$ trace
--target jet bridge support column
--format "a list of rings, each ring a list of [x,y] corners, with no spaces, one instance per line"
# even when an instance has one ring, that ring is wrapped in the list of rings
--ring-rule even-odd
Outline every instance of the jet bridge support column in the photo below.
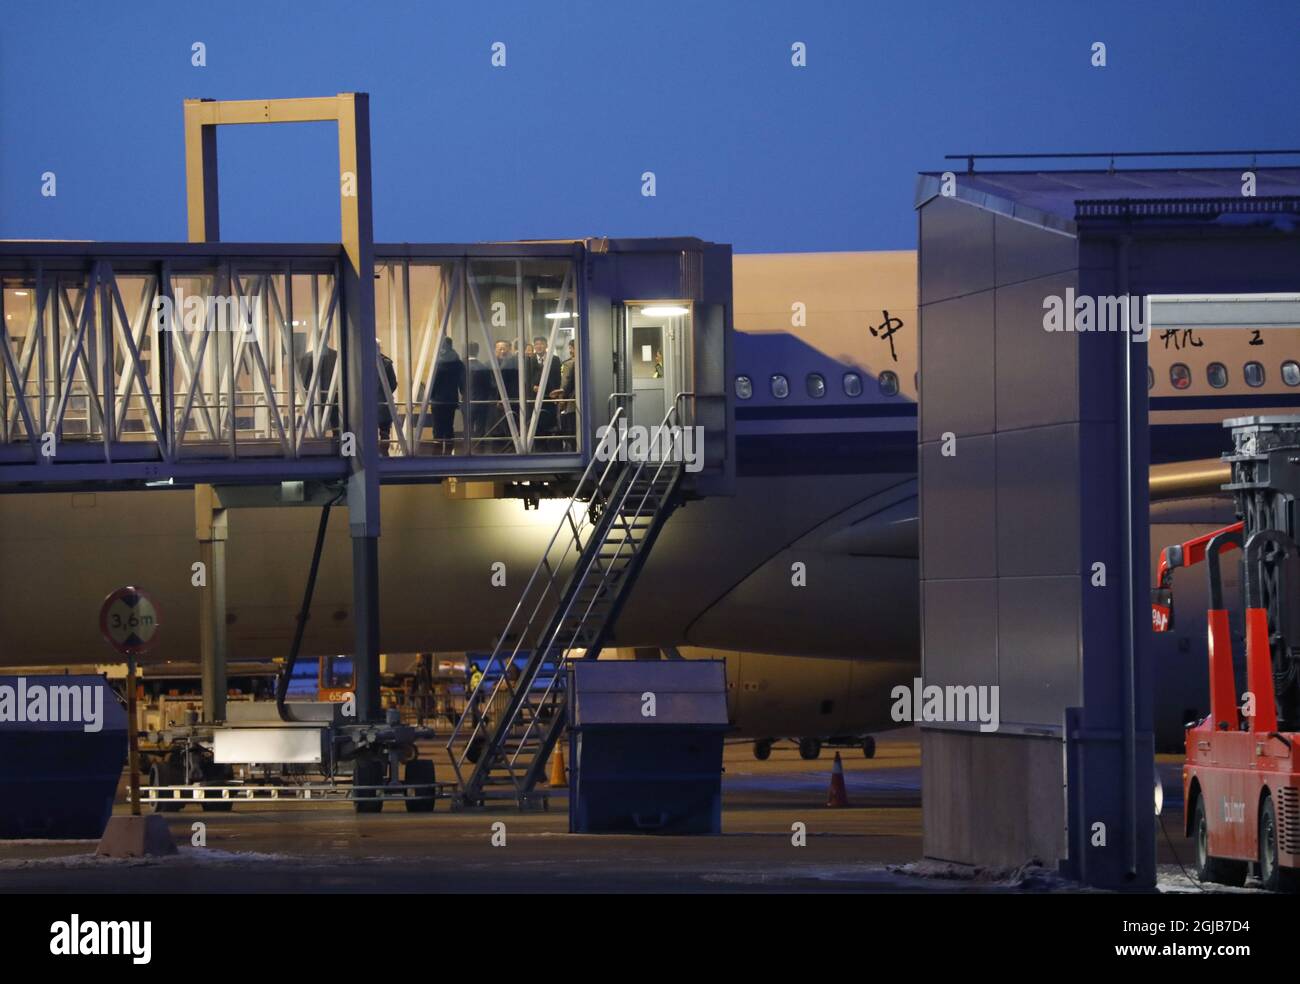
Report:
[[[195,486],[195,521],[203,578],[199,585],[200,599],[200,632],[202,719],[206,724],[225,720],[227,688],[227,633],[226,544],[228,533],[228,512],[220,503],[212,485]]]
[[[379,657],[380,645],[378,540],[380,533],[378,418],[379,399],[374,296],[374,255],[368,98],[364,93],[340,97],[338,120],[339,160],[342,173],[356,177],[352,195],[341,198],[343,260],[341,267],[345,311],[348,418],[355,442],[347,493],[351,524],[353,560],[354,670],[358,719],[363,722],[378,721],[381,715]]]

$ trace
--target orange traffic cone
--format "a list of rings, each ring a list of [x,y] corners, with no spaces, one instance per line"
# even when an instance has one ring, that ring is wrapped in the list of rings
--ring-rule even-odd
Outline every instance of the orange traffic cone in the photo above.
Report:
[[[557,744],[553,754],[550,773],[548,783],[551,788],[563,788],[567,787],[566,769],[562,744]]]
[[[827,807],[845,807],[849,806],[844,778],[842,762],[839,752],[836,752],[828,794]]]

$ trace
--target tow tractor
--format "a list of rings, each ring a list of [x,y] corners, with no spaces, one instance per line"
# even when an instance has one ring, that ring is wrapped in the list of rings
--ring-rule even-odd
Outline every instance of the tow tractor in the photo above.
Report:
[[[1162,550],[1152,602],[1153,631],[1170,631],[1174,623],[1172,577],[1175,569],[1206,562],[1209,580],[1208,638],[1210,714],[1186,727],[1183,775],[1185,833],[1195,839],[1197,876],[1203,881],[1242,886],[1252,864],[1266,890],[1296,891],[1300,886],[1300,780],[1295,746],[1300,719],[1300,546],[1300,416],[1258,416],[1226,420],[1235,448],[1223,456],[1232,468],[1232,481],[1222,488],[1233,493],[1239,522]],[[1229,614],[1223,599],[1221,556],[1234,548],[1241,551],[1245,647],[1245,686],[1239,704]]]

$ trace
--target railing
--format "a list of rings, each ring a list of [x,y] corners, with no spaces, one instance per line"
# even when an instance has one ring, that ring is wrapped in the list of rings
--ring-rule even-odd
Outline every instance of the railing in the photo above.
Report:
[[[662,456],[645,486],[639,489],[648,463],[643,459],[623,468],[609,494],[603,492],[618,455],[611,453],[599,479],[593,479],[598,456],[594,456],[487,664],[484,674],[468,699],[468,707],[446,745],[462,789],[467,785],[462,769],[483,733],[510,736],[526,706],[532,713],[522,724],[523,732],[509,740],[513,748],[504,764],[519,794],[525,793],[530,777],[535,777],[560,712],[564,685],[562,666],[572,642],[580,638],[603,592],[612,606],[590,642],[598,647],[608,620],[617,614],[617,593],[627,590],[629,570],[623,568],[624,583],[615,586],[611,579],[622,560],[631,561],[653,531],[638,524],[662,508],[680,464]],[[558,666],[540,694],[532,692],[536,675],[525,670],[518,679],[519,691],[505,670],[513,666],[524,643],[540,620],[540,631],[530,657],[539,664],[552,657]],[[535,583],[543,586],[525,624],[521,628],[507,660],[502,658],[515,624],[528,602]],[[586,589],[594,567],[599,575],[575,625],[566,629],[581,590]],[[679,404],[694,394],[679,393],[659,425],[662,429],[677,425]],[[483,743],[476,769],[485,773],[491,770],[496,749]],[[567,523],[569,530],[560,564],[553,566],[548,558]],[[617,438],[619,424],[627,418],[622,405],[613,411],[607,436]],[[576,545],[578,567],[560,587],[564,563]],[[480,694],[499,660],[503,666],[484,699]],[[581,507],[581,523],[575,522],[573,510],[586,486],[589,492]],[[521,783],[516,771],[525,753],[532,759]],[[546,617],[539,619],[549,589],[556,602]],[[545,720],[546,736],[537,730],[547,707],[554,713]],[[467,720],[478,715],[466,738],[460,738]],[[617,525],[622,525],[622,538],[615,544],[611,537]],[[646,509],[653,493],[660,496],[649,513]],[[634,530],[643,534],[640,540],[633,539]],[[613,546],[613,556],[601,558]],[[458,754],[456,746],[463,739],[464,745]],[[590,533],[585,544],[582,539],[583,532]]]
[[[628,504],[647,464],[643,459],[627,470],[621,478],[617,489],[618,501],[613,507],[614,522],[622,521],[623,538],[619,541],[613,557],[600,562],[601,551],[594,551],[575,583],[584,586],[593,566],[600,568],[600,578],[579,619],[579,628],[585,625],[603,589],[607,586],[613,569],[624,557],[624,549],[629,547],[626,559],[630,560],[642,543],[632,541],[631,535],[642,516],[652,491],[659,488],[663,469],[670,462],[666,458],[661,460],[643,490],[635,512],[629,519],[626,514]],[[577,595],[573,592],[563,613],[554,620],[555,629],[545,646],[555,646],[559,632],[571,613]],[[552,701],[552,692],[564,674],[557,672],[542,694],[535,699],[539,707]],[[514,766],[538,719],[535,715],[529,722],[510,765]],[[661,422],[660,427],[674,426],[678,401],[688,394],[682,393],[677,397]],[[513,725],[518,713],[518,707],[507,724],[507,729]],[[607,537],[602,549],[610,545]],[[680,463],[673,463],[672,468],[680,467]],[[660,501],[655,508],[662,506]]]
[[[465,785],[464,766],[477,742],[494,723],[493,718],[503,698],[508,702],[515,700],[516,688],[508,674],[536,623],[550,593],[557,607],[563,602],[561,577],[572,553],[574,564],[579,560],[586,545],[583,541],[584,534],[594,535],[606,502],[603,490],[617,462],[612,456],[604,464],[594,454],[582,475],[566,508],[484,668],[482,676],[467,698],[466,707],[454,727],[446,747],[461,788]],[[610,420],[613,427],[625,416],[621,407]],[[530,602],[533,606],[516,632],[515,628]],[[534,658],[545,659],[547,650],[534,651]],[[485,694],[485,685],[490,679],[492,688]],[[471,721],[473,726],[465,735],[466,724]],[[502,657],[509,646],[509,658]],[[556,558],[557,543],[562,545]],[[458,753],[455,746],[464,743]],[[561,540],[567,526],[568,534]]]

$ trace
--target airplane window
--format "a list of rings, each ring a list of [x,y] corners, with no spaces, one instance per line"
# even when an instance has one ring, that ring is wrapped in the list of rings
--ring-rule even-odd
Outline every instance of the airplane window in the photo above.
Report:
[[[851,397],[857,397],[861,395],[863,390],[862,380],[859,374],[852,372],[843,374],[843,387],[845,395]]]
[[[1300,386],[1300,364],[1295,361],[1289,360],[1282,364],[1281,369],[1283,381],[1288,386]]]
[[[1246,383],[1252,387],[1259,387],[1264,385],[1265,379],[1265,371],[1263,365],[1255,361],[1245,363],[1243,370]]]
[[[779,399],[783,399],[789,396],[789,385],[787,377],[781,374],[776,374],[771,376],[770,384],[772,396]]]
[[[817,373],[809,373],[806,379],[806,386],[808,395],[813,398],[821,398],[825,396],[826,392],[825,380],[823,376]]]
[[[896,395],[899,391],[899,382],[896,373],[889,371],[882,371],[879,376],[879,385],[881,393],[886,396],[891,396]]]
[[[1182,390],[1189,388],[1192,381],[1191,373],[1188,367],[1182,363],[1174,363],[1170,368],[1170,379],[1171,383],[1175,389]]]
[[[752,382],[749,376],[743,375],[738,375],[735,381],[735,394],[738,399],[747,400],[752,397]]]
[[[1152,366],[1147,366],[1147,376],[1148,390],[1153,390],[1155,383],[1155,375]]]
[[[1228,371],[1225,365],[1219,362],[1211,362],[1207,367],[1207,380],[1212,388],[1224,388],[1228,382]]]

